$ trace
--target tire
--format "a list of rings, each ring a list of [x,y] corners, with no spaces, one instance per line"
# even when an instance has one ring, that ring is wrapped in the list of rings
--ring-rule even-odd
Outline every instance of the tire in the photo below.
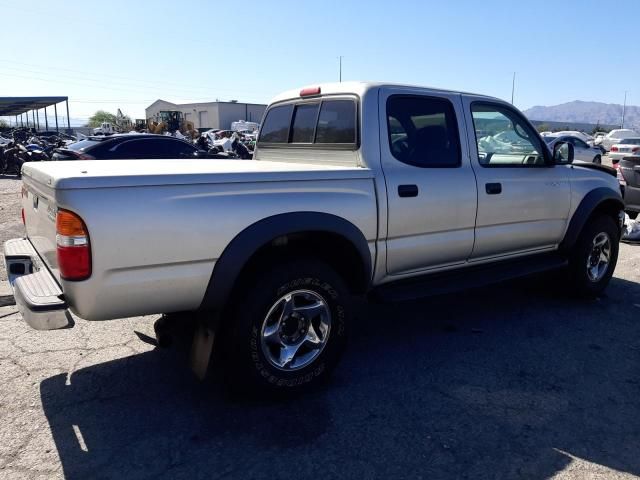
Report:
[[[604,215],[598,215],[591,218],[584,227],[569,257],[569,277],[571,290],[577,295],[583,297],[595,297],[602,293],[607,286],[613,274],[617,261],[619,245],[619,231],[615,222],[611,217]],[[596,249],[596,245],[604,241],[609,242],[601,246],[601,251]],[[609,259],[606,265],[602,261],[601,253]],[[599,263],[594,266],[596,255]],[[587,267],[588,261],[592,268]],[[609,246],[605,249],[605,245]]]
[[[351,311],[349,293],[341,277],[325,263],[309,258],[299,258],[294,261],[273,264],[270,268],[265,268],[250,281],[244,282],[240,288],[243,292],[234,296],[231,324],[224,343],[226,348],[224,367],[228,382],[232,388],[247,391],[293,392],[324,381],[335,368],[345,346]],[[296,345],[300,345],[290,363],[286,352],[296,351]],[[290,315],[282,316],[286,308]]]
[[[593,160],[592,162],[595,164],[601,164],[601,157],[600,155],[596,155]]]

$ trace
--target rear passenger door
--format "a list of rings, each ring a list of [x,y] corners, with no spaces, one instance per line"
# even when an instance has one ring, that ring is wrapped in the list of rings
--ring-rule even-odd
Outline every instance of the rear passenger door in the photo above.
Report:
[[[478,186],[478,206],[474,247],[471,260],[517,255],[556,248],[565,233],[570,202],[569,166],[552,164],[547,147],[530,123],[514,108],[507,104],[463,96],[469,126],[473,129],[471,147],[474,159],[472,164],[476,174]]]
[[[380,90],[379,105],[381,131],[380,140],[381,159],[387,190],[387,273],[391,275],[405,274],[465,263],[473,248],[477,197],[475,177],[469,162],[468,143],[460,141],[461,133],[466,137],[460,95],[437,92],[430,96],[421,90],[387,88]]]

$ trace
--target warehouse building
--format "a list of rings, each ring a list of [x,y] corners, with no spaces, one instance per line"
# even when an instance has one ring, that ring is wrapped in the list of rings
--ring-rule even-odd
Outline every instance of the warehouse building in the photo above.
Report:
[[[253,122],[260,123],[266,108],[265,104],[258,104],[240,103],[236,101],[224,102],[219,101],[203,103],[175,104],[164,100],[158,99],[145,109],[147,119],[155,117],[161,111],[181,111],[184,115],[185,120],[193,122],[195,127],[202,130],[215,128],[218,129],[230,129],[233,121],[243,120]]]

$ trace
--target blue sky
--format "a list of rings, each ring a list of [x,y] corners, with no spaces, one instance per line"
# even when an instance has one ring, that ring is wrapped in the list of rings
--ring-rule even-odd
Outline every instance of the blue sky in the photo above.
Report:
[[[338,56],[343,55],[343,80],[381,80],[471,91],[510,99],[512,75],[516,72],[515,105],[522,109],[537,105],[550,105],[578,99],[621,104],[626,90],[629,104],[640,104],[640,69],[637,27],[631,27],[640,17],[640,1],[543,0],[339,1],[198,1],[82,1],[0,0],[3,23],[0,35],[3,47],[0,57],[0,96],[69,95],[71,117],[85,119],[98,108],[114,111],[119,107],[133,118],[144,118],[144,108],[158,97],[177,102],[222,99],[265,103],[278,92],[303,85],[338,80]]]

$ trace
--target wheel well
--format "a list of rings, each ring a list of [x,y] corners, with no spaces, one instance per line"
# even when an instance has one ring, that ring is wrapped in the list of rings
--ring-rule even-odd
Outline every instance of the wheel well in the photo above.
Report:
[[[618,221],[618,214],[623,207],[620,206],[620,203],[615,200],[606,200],[599,204],[593,211],[589,217],[592,218],[596,217],[598,215],[606,215],[612,218],[619,230],[620,225]]]
[[[277,237],[261,247],[248,259],[241,271],[236,282],[235,290],[248,282],[259,272],[289,258],[297,256],[308,256],[320,259],[333,268],[344,280],[352,293],[363,293],[367,290],[370,279],[370,274],[357,248],[346,238],[336,233],[311,231],[313,232],[298,232]]]
[[[618,214],[622,208],[619,202],[612,199],[608,199],[600,203],[593,211],[590,216],[590,219],[598,215],[603,214],[611,217],[618,226]]]

